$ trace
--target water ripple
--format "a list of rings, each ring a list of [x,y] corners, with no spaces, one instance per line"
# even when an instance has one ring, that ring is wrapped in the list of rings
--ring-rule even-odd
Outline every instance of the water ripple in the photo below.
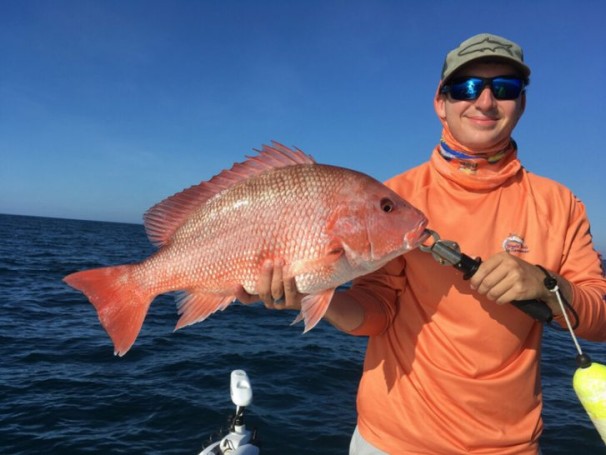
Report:
[[[268,312],[257,306],[233,305],[202,323],[173,332],[177,317],[173,297],[164,295],[154,301],[136,344],[125,358],[114,357],[111,342],[98,322],[94,309],[83,297],[60,281],[67,274],[80,269],[141,260],[152,252],[142,226],[0,215],[0,421],[0,444],[3,453],[14,455],[39,454],[197,454],[205,440],[224,424],[233,407],[229,397],[229,373],[236,368],[244,368],[252,380],[255,400],[248,414],[248,426],[258,428],[265,454],[345,454],[355,422],[355,398],[366,342],[363,338],[344,336],[323,322],[303,336],[301,326],[289,326],[295,315],[285,312]],[[574,350],[566,334],[548,330],[545,334],[543,372],[546,426],[543,447],[545,454],[598,453],[604,447],[574,395],[570,383],[574,368]],[[595,359],[606,359],[605,345],[584,344]]]

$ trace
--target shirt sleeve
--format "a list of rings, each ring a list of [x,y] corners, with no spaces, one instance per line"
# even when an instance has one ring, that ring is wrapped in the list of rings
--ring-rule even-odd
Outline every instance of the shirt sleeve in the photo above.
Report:
[[[572,284],[572,299],[571,304],[578,315],[579,323],[575,333],[579,336],[590,341],[606,341],[606,282],[601,257],[594,247],[590,231],[590,227],[585,208],[581,201],[575,200],[572,206],[572,210],[566,242],[568,246],[562,259],[560,274]],[[560,315],[554,319],[564,326],[564,318]]]
[[[388,328],[396,314],[399,297],[406,285],[405,266],[405,260],[402,256],[393,260],[382,268],[368,275],[359,278],[353,281],[351,289],[347,291],[350,297],[356,300],[363,308],[364,320],[357,328],[349,332],[353,335],[364,336],[372,336],[381,334]]]

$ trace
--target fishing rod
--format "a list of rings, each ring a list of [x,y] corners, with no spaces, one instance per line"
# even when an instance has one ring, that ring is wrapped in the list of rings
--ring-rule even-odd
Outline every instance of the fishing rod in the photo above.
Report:
[[[601,437],[606,445],[606,366],[593,362],[588,354],[584,353],[577,339],[567,311],[568,308],[577,316],[571,306],[562,295],[556,280],[544,268],[540,267],[545,274],[544,285],[551,292],[555,294],[567,327],[577,351],[576,361],[577,369],[573,377],[573,388],[578,398]],[[431,245],[420,245],[419,249],[424,252],[431,253],[435,260],[443,265],[449,265],[464,273],[463,278],[467,280],[473,276],[481,264],[481,258],[474,259],[462,253],[457,243],[449,240],[442,240],[438,234],[434,231],[426,229],[426,233],[434,240]],[[537,321],[543,323],[550,323],[553,318],[553,313],[547,305],[538,300],[523,300],[510,302],[516,307]]]

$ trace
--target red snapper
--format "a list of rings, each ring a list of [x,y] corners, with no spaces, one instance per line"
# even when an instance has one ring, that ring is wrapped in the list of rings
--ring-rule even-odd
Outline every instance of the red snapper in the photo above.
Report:
[[[264,261],[283,259],[285,278],[294,277],[298,291],[306,294],[297,321],[304,320],[306,332],[315,326],[324,315],[337,286],[380,268],[392,259],[418,246],[424,239],[427,220],[423,214],[381,183],[366,175],[349,169],[319,164],[298,149],[292,150],[275,142],[270,146],[264,146],[259,154],[199,184],[170,197],[151,208],[144,216],[145,228],[150,241],[159,247],[158,251],[139,263],[81,271],[66,276],[63,281],[85,294],[96,309],[101,323],[113,341],[115,354],[122,356],[130,349],[139,333],[152,300],[158,295],[173,291],[183,291],[177,302],[179,317],[176,329],[201,321],[218,310],[223,310],[232,302],[241,286],[250,294],[257,294],[258,278]]]

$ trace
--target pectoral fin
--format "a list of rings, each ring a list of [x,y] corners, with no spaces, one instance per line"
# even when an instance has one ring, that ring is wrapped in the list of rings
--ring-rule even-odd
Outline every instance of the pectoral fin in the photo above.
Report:
[[[294,261],[288,266],[288,272],[289,276],[294,276],[306,274],[314,270],[319,270],[333,266],[344,254],[344,250],[340,242],[335,241],[330,243],[326,249],[325,255],[316,259],[309,259]]]

